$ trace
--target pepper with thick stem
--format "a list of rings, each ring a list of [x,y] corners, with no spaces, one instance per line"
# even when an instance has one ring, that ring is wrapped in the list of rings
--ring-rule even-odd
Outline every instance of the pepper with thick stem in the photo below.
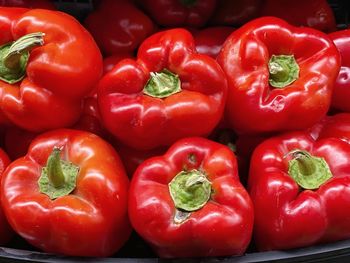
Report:
[[[131,233],[131,229],[127,214],[127,196],[129,183],[122,164],[115,150],[106,142],[97,136],[91,133],[75,130],[62,129],[45,133],[33,140],[26,155],[11,163],[3,176],[1,192],[1,198],[5,214],[14,230],[32,245],[46,252],[75,256],[107,257],[115,253],[126,241]]]
[[[256,148],[251,159],[248,187],[254,206],[255,218],[254,233],[257,246],[260,251],[298,248],[326,242],[331,242],[350,238],[350,225],[349,221],[350,211],[350,144],[338,138],[314,139],[309,132],[292,132],[279,135],[266,140]]]
[[[239,134],[263,134],[275,132],[307,129],[319,121],[329,110],[332,94],[333,86],[340,68],[340,56],[335,46],[325,33],[309,28],[295,27],[280,19],[273,17],[264,17],[250,21],[232,33],[225,42],[217,60],[222,67],[228,79],[228,95],[225,115],[230,127]]]
[[[40,132],[57,128],[68,127],[74,124],[80,116],[82,109],[82,100],[94,87],[102,73],[102,56],[92,37],[82,26],[79,22],[69,15],[61,12],[40,9],[10,8],[0,7],[0,26],[2,31],[0,41],[0,123],[13,125],[32,132]]]
[[[213,130],[220,120],[224,110],[227,90],[227,83],[225,75],[216,61],[211,57],[196,53],[193,37],[189,32],[183,29],[172,29],[157,33],[146,39],[140,47],[136,60],[126,59],[120,62],[99,81],[98,88],[98,103],[104,126],[117,139],[127,145],[136,149],[145,150],[170,145],[180,138],[191,136],[206,136]]]
[[[250,241],[253,223],[253,208],[249,196],[239,180],[235,155],[227,146],[199,137],[180,139],[162,156],[154,157],[145,161],[138,167],[133,176],[129,194],[129,217],[136,232],[151,245],[160,257],[164,258],[185,257],[196,257],[238,255],[244,253]]]

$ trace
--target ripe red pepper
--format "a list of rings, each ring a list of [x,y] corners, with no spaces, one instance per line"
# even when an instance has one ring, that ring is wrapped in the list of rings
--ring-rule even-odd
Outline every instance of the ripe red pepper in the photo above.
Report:
[[[307,246],[319,243],[328,242],[350,238],[350,197],[350,144],[336,138],[329,138],[318,140],[313,139],[308,132],[293,132],[271,138],[265,141],[257,147],[253,154],[250,169],[249,183],[250,195],[254,204],[255,220],[255,239],[259,250],[288,249]]]
[[[207,56],[195,53],[193,36],[185,29],[174,29],[157,33],[143,42],[138,51],[137,60],[123,60],[101,79],[98,88],[98,99],[100,111],[104,125],[116,138],[125,144],[136,149],[149,149],[172,144],[178,139],[188,136],[204,136],[209,134],[215,127],[221,118],[225,104],[227,83],[224,73],[215,60]]]
[[[0,8],[1,32],[0,41],[3,45],[0,50],[0,62],[1,66],[0,75],[0,107],[1,123],[10,122],[24,129],[37,132],[60,127],[66,127],[74,124],[80,116],[81,110],[81,103],[84,96],[88,94],[101,76],[102,68],[102,58],[97,46],[87,31],[72,17],[63,13],[49,10],[39,9]]]
[[[310,27],[326,32],[331,32],[336,30],[336,21],[334,16],[333,11],[326,0],[311,0],[313,1],[296,0],[292,1],[288,0],[265,0],[261,10],[261,16],[273,16],[278,17],[285,20],[289,23],[296,26],[305,26]]]
[[[10,241],[14,234],[13,230],[10,227],[3,211],[2,204],[0,207],[0,244],[1,246],[6,244]],[[0,150],[0,175],[1,177],[6,167],[10,164],[10,160],[6,153],[1,149]]]
[[[194,36],[195,41],[196,49],[198,53],[208,55],[216,59],[220,51],[222,46],[226,39],[234,30],[234,28],[230,27],[209,27],[196,32],[193,34]]]
[[[56,8],[53,2],[54,1],[46,0],[0,0],[0,6],[3,7],[18,7],[33,8],[37,8],[46,9],[55,10]]]
[[[341,55],[341,66],[340,71],[334,86],[334,90],[332,98],[332,107],[343,111],[350,112],[349,97],[350,99],[350,29],[346,29],[329,34],[329,37],[332,39]]]
[[[130,2],[119,0],[103,0],[96,10],[87,17],[84,23],[86,27],[94,37],[96,41],[103,53],[108,55],[125,52],[132,52],[137,49],[144,39],[149,36],[153,32],[155,28],[152,20]]]
[[[340,59],[339,54],[335,46],[325,33],[309,28],[299,28],[292,26],[277,18],[266,17],[251,21],[232,33],[227,39],[218,57],[218,61],[225,72],[228,79],[228,97],[226,107],[227,118],[232,128],[239,133],[250,133],[275,132],[285,130],[307,129],[326,115],[330,105],[333,86],[340,67]]]
[[[215,9],[216,4],[216,0],[149,0],[141,0],[137,2],[139,2],[144,8],[153,20],[159,25],[167,27],[199,27],[204,26],[213,13]]]
[[[6,216],[14,230],[31,244],[47,252],[76,256],[91,256],[102,257],[112,255],[122,246],[129,236],[131,230],[127,215],[128,179],[118,155],[110,145],[95,135],[90,133],[74,130],[62,129],[48,132],[41,135],[32,142],[26,156],[11,163],[3,174],[1,189],[1,198]]]
[[[246,191],[239,181],[235,156],[229,148],[221,144],[202,138],[196,137],[179,140],[162,156],[152,158],[147,160],[140,165],[132,178],[129,195],[129,217],[134,228],[155,250],[160,257],[197,257],[231,255],[243,254],[250,241],[253,222],[253,210],[250,198]]]
[[[221,0],[217,0],[217,6],[213,15],[210,19],[209,23],[213,25],[239,26],[240,26],[252,19],[257,17],[262,4],[262,0],[237,0],[233,1]]]

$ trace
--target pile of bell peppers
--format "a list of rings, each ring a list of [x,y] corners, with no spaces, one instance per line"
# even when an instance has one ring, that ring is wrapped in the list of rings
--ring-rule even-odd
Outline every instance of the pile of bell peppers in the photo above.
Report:
[[[307,1],[243,0],[236,1],[204,0],[200,1],[174,0],[135,1],[131,0],[93,0],[90,12],[82,19],[60,11],[60,5],[50,0],[32,1],[0,0],[0,229],[0,246],[15,247],[19,239],[40,251],[67,256],[94,257],[119,257],[127,247],[134,247],[132,257],[142,254],[140,247],[161,258],[241,256],[252,251],[285,250],[350,239],[350,50],[350,29],[338,28],[333,10],[325,0]]]

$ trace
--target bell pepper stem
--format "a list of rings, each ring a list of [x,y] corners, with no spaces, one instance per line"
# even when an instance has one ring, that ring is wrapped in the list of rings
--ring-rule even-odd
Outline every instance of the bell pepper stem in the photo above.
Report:
[[[11,43],[8,43],[0,47],[0,79],[10,84],[12,84],[22,80],[25,75],[26,71],[27,64],[29,59],[29,51],[35,47],[40,46],[44,44],[44,33],[40,32],[36,32],[22,36],[22,37]]]
[[[173,94],[177,93],[181,91],[181,82],[178,76],[175,74],[166,69],[165,69],[160,72],[151,72],[150,74],[150,78],[147,82],[143,90],[143,93],[149,96],[156,98],[165,98]]]
[[[329,167],[327,163],[324,158],[312,156],[309,152],[297,149],[287,154],[288,155],[292,155],[294,158],[288,162],[288,173],[301,188],[313,190],[318,188],[333,176]]]
[[[42,168],[41,175],[38,182],[39,186],[40,192],[50,197],[50,199],[55,199],[67,195],[75,189],[77,177],[79,173],[79,166],[67,161],[61,159],[60,155],[62,148],[54,147],[51,154],[48,158],[46,166]]]
[[[192,212],[200,209],[207,203],[210,198],[211,194],[211,184],[203,172],[195,169],[189,171],[183,171],[177,174],[169,184],[169,191],[176,208],[181,211],[186,212]]]
[[[55,147],[52,152],[48,159],[47,163],[48,177],[50,181],[50,182],[54,187],[58,187],[62,186],[65,182],[65,176],[62,169],[61,162],[60,154],[61,150],[60,148]]]
[[[289,85],[299,78],[299,67],[293,55],[272,55],[268,64],[269,72],[270,73],[269,80],[270,85],[276,88],[283,88]]]
[[[37,33],[33,33],[25,35],[20,38],[12,43],[7,53],[7,54],[3,57],[5,66],[11,69],[14,69],[19,67],[21,56],[25,53],[29,51],[34,47],[43,45],[44,41],[43,40],[44,34],[40,32],[35,32]]]

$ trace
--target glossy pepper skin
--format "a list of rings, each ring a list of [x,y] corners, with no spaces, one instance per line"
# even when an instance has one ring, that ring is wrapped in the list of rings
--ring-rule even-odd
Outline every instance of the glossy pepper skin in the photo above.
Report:
[[[90,256],[103,257],[112,255],[121,247],[128,238],[131,230],[127,215],[127,198],[129,182],[117,153],[108,143],[93,134],[81,131],[65,129],[61,129],[45,133],[36,138],[30,146],[27,155],[11,163],[3,175],[1,193],[4,210],[9,222],[16,232],[34,246],[46,252],[75,256]],[[74,190],[69,194],[63,195],[53,199],[39,187],[38,180],[47,165],[48,159],[56,146],[60,150],[59,157],[78,166],[78,173]],[[69,176],[65,173],[66,181]]]
[[[226,107],[227,119],[233,129],[240,134],[246,133],[251,134],[288,130],[305,129],[310,127],[326,115],[330,105],[333,86],[340,67],[340,59],[339,54],[335,46],[327,36],[321,32],[310,28],[299,28],[292,26],[277,18],[267,17],[251,21],[232,33],[227,39],[218,57],[218,61],[225,72],[228,80],[228,97]],[[290,64],[279,60],[288,59]]]
[[[9,224],[6,218],[1,204],[0,209],[0,245],[4,245],[8,243],[11,239],[13,237],[14,233]],[[2,175],[6,167],[10,164],[10,160],[7,154],[1,149],[0,150],[0,176]]]
[[[294,1],[284,0],[266,0],[261,7],[261,11],[260,16],[274,16],[285,20],[289,23],[296,26],[303,26],[310,27],[326,32],[331,32],[336,30],[336,22],[334,14],[332,9],[328,4],[327,0],[316,0],[308,1],[298,0]]]
[[[215,59],[218,55],[220,51],[222,46],[226,39],[234,30],[235,29],[231,27],[227,27],[221,26],[223,27],[209,27],[198,31],[193,34],[194,36],[195,41],[196,49],[198,53],[203,54],[210,56]]]
[[[350,143],[350,113],[339,113],[332,116],[328,116],[324,117],[321,121],[309,129],[311,136],[316,139],[333,137],[338,138],[347,142]]]
[[[255,220],[254,230],[256,243],[259,250],[265,250],[288,249],[309,246],[314,244],[346,239],[350,237],[350,226],[348,218],[350,217],[350,145],[337,138],[330,138],[315,140],[306,132],[293,132],[271,138],[265,141],[256,148],[253,154],[250,167],[249,186],[250,195],[254,204]],[[322,176],[326,174],[325,169],[319,170],[320,165],[316,170],[302,155],[296,156],[292,153],[296,150],[307,151],[311,156],[323,158],[332,175],[319,182],[320,186],[310,189],[299,185],[292,175],[290,167],[292,159],[298,161],[299,171],[304,178],[315,178],[315,171],[321,171]]]
[[[217,5],[212,17],[210,18],[209,22],[211,25],[230,26],[240,26],[252,19],[257,17],[261,8],[263,0],[236,0],[232,1],[222,0],[218,0]]]
[[[155,34],[143,42],[138,51],[137,60],[123,60],[101,79],[98,86],[98,99],[100,111],[105,127],[119,140],[125,144],[136,149],[150,149],[171,144],[180,138],[188,136],[204,136],[209,134],[219,122],[223,112],[226,96],[227,85],[225,76],[222,70],[215,60],[207,56],[196,53],[192,35],[184,29],[173,29]]]
[[[329,36],[336,46],[341,56],[341,66],[340,71],[334,86],[334,90],[332,98],[332,107],[341,111],[350,112],[350,108],[348,99],[350,96],[350,29],[346,29],[329,34]]]
[[[216,4],[216,0],[197,0],[193,1],[183,0],[141,0],[137,2],[139,2],[147,12],[150,16],[158,25],[166,27],[196,27],[196,28],[204,26],[205,24],[213,13],[215,9]]]
[[[103,128],[102,120],[98,105],[97,98],[97,87],[95,87],[89,96],[85,97],[83,102],[84,106],[83,107],[83,111],[78,121],[74,124],[73,128],[76,129],[90,132],[95,134],[105,139],[109,139],[111,137],[104,127]],[[122,60],[126,58],[130,58],[133,56],[128,53],[121,53],[119,54],[113,55],[106,57],[103,61],[103,74],[105,74],[111,70],[118,63]]]
[[[90,14],[86,19],[84,23],[86,27],[94,37],[98,45],[105,55],[110,55],[125,52],[131,52],[135,51],[145,38],[152,34],[155,28],[155,27],[151,19],[129,1],[117,0],[118,1],[110,0],[104,0],[98,5],[97,9]]]
[[[233,153],[228,147],[206,139],[197,137],[181,139],[170,147],[164,155],[148,159],[139,166],[134,175],[131,182],[129,197],[129,216],[133,226],[140,236],[150,244],[161,258],[182,257],[199,257],[243,254],[251,238],[253,219],[252,205],[248,194],[239,181],[236,158]],[[169,186],[181,172],[190,172],[186,175],[189,179],[194,171],[202,173],[205,177],[195,183],[195,187],[201,187],[201,181],[210,180],[209,200],[199,209],[189,213],[183,210],[188,217],[176,222],[178,210],[169,191]],[[196,195],[191,195],[190,201],[196,200]]]
[[[36,46],[30,51],[30,55],[23,80],[13,84],[0,81],[1,123],[10,122],[19,127],[30,131],[37,132],[60,127],[65,127],[73,125],[79,117],[82,109],[82,98],[90,92],[102,74],[102,58],[97,46],[88,32],[72,17],[63,13],[49,10],[35,9],[0,8],[0,18],[2,31],[0,39],[0,44],[8,43],[28,34],[40,32],[44,34],[40,46]]]
[[[55,10],[56,8],[53,2],[54,1],[46,0],[0,0],[0,6],[5,7],[16,7],[33,8],[37,8],[46,9]]]

